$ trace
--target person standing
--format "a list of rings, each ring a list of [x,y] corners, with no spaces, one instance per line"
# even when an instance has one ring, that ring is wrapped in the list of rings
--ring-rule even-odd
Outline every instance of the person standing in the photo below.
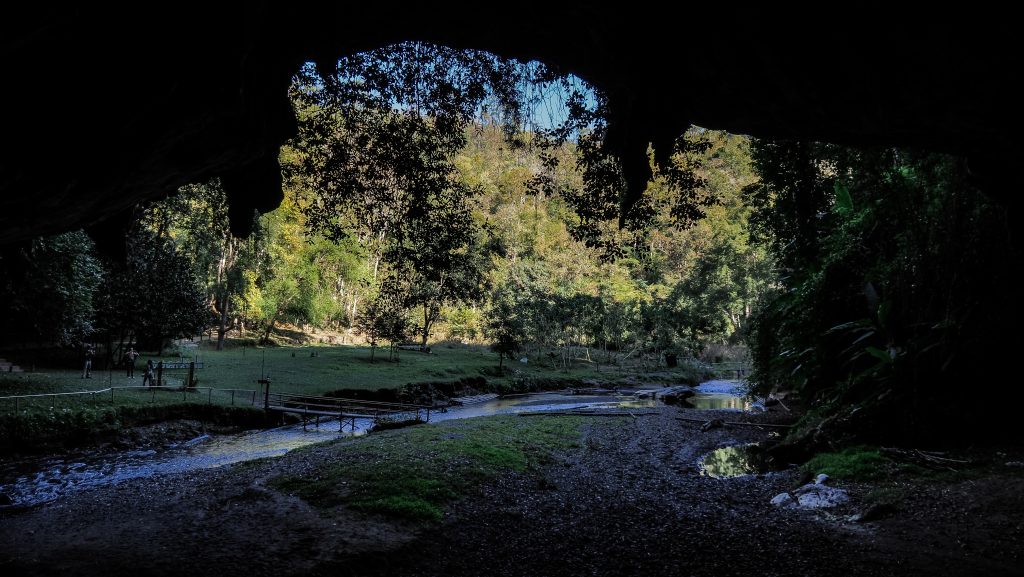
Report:
[[[134,378],[135,361],[139,355],[131,345],[125,355],[126,369],[126,373],[128,378]]]
[[[156,386],[155,375],[155,369],[154,364],[152,359],[147,361],[147,362],[142,385],[145,386]]]
[[[84,352],[84,365],[82,379],[91,378],[92,361],[95,353],[94,345],[90,343],[85,345]]]

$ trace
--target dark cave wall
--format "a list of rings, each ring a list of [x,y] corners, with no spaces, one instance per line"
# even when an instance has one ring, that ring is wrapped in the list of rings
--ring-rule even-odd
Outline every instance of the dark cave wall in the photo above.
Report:
[[[242,233],[253,211],[276,207],[281,195],[276,159],[279,146],[296,130],[285,91],[292,75],[304,61],[330,62],[343,55],[407,39],[481,48],[521,59],[538,59],[583,77],[609,93],[615,146],[623,157],[634,194],[646,183],[646,144],[662,149],[691,123],[764,137],[827,140],[841,143],[916,146],[976,157],[980,180],[996,198],[1010,198],[1001,158],[1015,158],[1021,151],[1015,135],[1021,123],[1012,87],[1021,68],[1011,18],[997,14],[922,14],[860,10],[832,16],[723,8],[659,8],[635,3],[611,10],[584,3],[489,6],[463,4],[405,7],[388,4],[329,5],[314,2],[205,4],[181,2],[141,15],[113,7],[51,6],[23,9],[0,24],[0,44],[5,58],[0,165],[0,244],[89,225],[126,212],[138,201],[165,195],[185,183],[221,176],[229,193],[237,230]]]

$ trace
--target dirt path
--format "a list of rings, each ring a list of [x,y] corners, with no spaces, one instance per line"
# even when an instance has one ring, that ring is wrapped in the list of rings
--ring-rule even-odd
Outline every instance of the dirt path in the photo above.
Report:
[[[697,424],[678,421],[678,409],[664,408],[659,415],[619,421],[621,427],[602,422],[586,427],[584,442],[540,470],[505,477],[482,488],[478,496],[455,503],[441,525],[418,526],[336,509],[326,513],[268,487],[265,481],[279,474],[300,474],[321,459],[333,458],[330,446],[230,468],[128,482],[80,494],[25,513],[0,519],[0,575],[205,575],[228,576],[351,575],[745,575],[1024,575],[1024,479],[1016,469],[1003,476],[908,488],[905,509],[876,523],[856,524],[846,521],[870,487],[852,486],[855,504],[827,515],[773,508],[771,497],[798,484],[796,471],[717,480],[699,474],[697,458],[716,447],[762,440],[766,433],[751,428],[724,428],[701,433]]]

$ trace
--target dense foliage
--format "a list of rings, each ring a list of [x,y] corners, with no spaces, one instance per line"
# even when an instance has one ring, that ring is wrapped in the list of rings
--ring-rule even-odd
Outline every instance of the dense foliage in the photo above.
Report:
[[[987,201],[973,185],[964,161],[949,156],[897,149],[855,149],[823,144],[756,141],[752,153],[761,181],[747,189],[749,201],[756,209],[751,221],[760,238],[769,246],[782,268],[781,287],[759,316],[752,340],[757,381],[762,388],[795,386],[816,402],[832,440],[854,435],[881,440],[933,434],[948,419],[972,419],[972,411],[993,410],[969,399],[951,400],[968,381],[1000,380],[998,362],[1012,354],[1016,340],[1004,319],[1014,306],[1011,263],[1017,261],[1004,210]]]
[[[53,343],[67,345],[79,342],[93,333],[95,318],[93,297],[103,278],[103,269],[95,255],[92,241],[81,230],[52,237],[35,239],[25,248],[11,250],[0,256],[0,315],[3,319],[1,338],[48,344]]]

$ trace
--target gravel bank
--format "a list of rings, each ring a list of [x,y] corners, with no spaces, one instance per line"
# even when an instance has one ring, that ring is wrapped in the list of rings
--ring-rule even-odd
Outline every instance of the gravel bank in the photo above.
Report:
[[[700,424],[676,419],[680,415],[737,419],[736,414],[663,407],[649,417],[589,419],[580,448],[568,450],[542,469],[507,475],[481,488],[478,494],[452,505],[443,523],[430,525],[400,522],[338,508],[326,513],[266,485],[274,476],[303,474],[334,455],[330,445],[279,458],[212,470],[132,481],[87,492],[0,520],[0,572],[4,575],[206,575],[229,576],[352,575],[517,575],[766,575],[1023,575],[1024,473],[1012,465],[1002,474],[981,479],[911,486],[897,513],[874,523],[855,524],[845,518],[862,507],[871,485],[851,485],[852,504],[827,513],[777,509],[768,504],[773,496],[800,484],[796,470],[718,480],[700,474],[698,460],[716,447],[762,441],[768,434],[756,428],[726,427],[700,432]],[[772,419],[770,414],[743,419]]]

